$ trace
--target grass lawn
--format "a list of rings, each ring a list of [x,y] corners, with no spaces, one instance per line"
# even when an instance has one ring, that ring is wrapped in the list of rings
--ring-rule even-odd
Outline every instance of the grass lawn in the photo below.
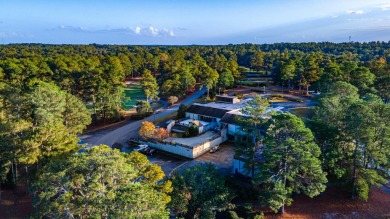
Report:
[[[132,108],[133,108],[134,105],[136,105],[137,101],[141,100],[145,100],[146,97],[139,82],[135,82],[127,86],[124,92],[125,93],[125,97],[122,101],[123,107],[124,110],[128,110]]]

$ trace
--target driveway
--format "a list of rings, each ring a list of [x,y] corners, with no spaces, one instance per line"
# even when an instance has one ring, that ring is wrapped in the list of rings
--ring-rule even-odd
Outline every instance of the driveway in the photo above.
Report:
[[[175,105],[170,108],[164,110],[157,114],[154,114],[151,116],[142,120],[136,121],[119,127],[104,129],[84,134],[80,135],[79,134],[79,138],[83,140],[83,142],[88,143],[88,147],[90,147],[102,144],[106,145],[111,146],[115,143],[119,143],[123,145],[127,145],[127,141],[131,138],[138,137],[138,131],[140,127],[142,122],[147,121],[153,121],[160,118],[164,117],[172,113],[177,111],[180,105]],[[206,92],[206,88],[202,88],[194,93],[183,101],[182,100],[182,104],[186,105],[190,104],[200,97]]]
[[[167,172],[164,173],[168,174],[172,173],[172,170],[176,170],[181,171],[193,166],[204,163],[210,163],[216,166],[220,173],[227,175],[231,174],[233,169],[234,150],[234,146],[230,143],[226,142],[226,143],[221,144],[221,149],[218,151],[214,153],[207,152],[204,154],[193,160],[190,160],[182,163],[174,169],[172,169],[169,173]]]
[[[282,93],[278,91],[275,91],[267,89],[265,93],[254,91],[249,87],[241,87],[243,88],[239,88],[233,89],[227,92],[231,95],[235,93],[242,93],[248,95],[244,98],[251,97],[256,94],[262,96],[267,96],[271,94],[280,94],[284,96],[285,97],[289,97],[297,99],[301,99],[304,101],[302,102],[295,102],[291,101],[283,102],[274,102],[269,105],[275,108],[278,107],[284,107],[283,111],[288,111],[289,109],[296,108],[309,107],[313,107],[317,105],[317,101],[312,98],[309,98],[297,95],[286,93]]]

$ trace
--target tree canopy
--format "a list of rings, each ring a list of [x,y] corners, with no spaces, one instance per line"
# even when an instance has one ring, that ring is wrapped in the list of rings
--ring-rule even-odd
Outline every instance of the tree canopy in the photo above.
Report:
[[[168,218],[169,214],[166,205],[169,201],[168,194],[171,190],[170,185],[165,183],[165,187],[161,185],[161,181],[164,175],[159,167],[150,164],[143,155],[136,152],[129,155],[111,149],[107,146],[97,146],[84,152],[74,154],[68,159],[54,161],[45,166],[38,178],[33,186],[34,194],[34,205],[38,210],[37,216],[41,217],[60,218],[88,218],[92,217],[99,218],[107,218],[111,217],[126,218]]]
[[[259,164],[259,170],[255,177],[255,182],[261,184],[265,187],[263,193],[260,197],[260,200],[275,211],[281,209],[282,214],[284,211],[284,205],[290,205],[292,202],[292,193],[302,193],[311,197],[317,196],[325,190],[326,177],[326,173],[322,171],[321,162],[319,159],[320,153],[320,149],[314,141],[314,137],[309,128],[306,128],[303,121],[294,115],[286,113],[272,115],[269,127],[266,134],[262,151],[262,160]]]
[[[215,218],[215,210],[220,211],[231,208],[230,200],[232,197],[227,188],[223,177],[212,164],[200,164],[198,165],[187,169],[182,173],[177,172],[172,179],[172,184],[174,189],[172,195],[172,201],[170,205],[174,211],[180,215],[186,215],[192,218]]]
[[[351,193],[352,198],[358,196],[364,200],[368,200],[368,194],[371,187],[385,183],[388,176],[387,169],[388,171],[390,157],[389,150],[390,144],[389,137],[390,129],[389,131],[390,111],[389,106],[383,102],[381,98],[375,95],[369,94],[359,98],[358,89],[352,85],[345,82],[338,82],[330,87],[330,91],[321,99],[319,104],[316,108],[314,118],[308,123],[311,128],[322,151],[322,157],[324,169],[330,174],[338,179],[348,188]]]

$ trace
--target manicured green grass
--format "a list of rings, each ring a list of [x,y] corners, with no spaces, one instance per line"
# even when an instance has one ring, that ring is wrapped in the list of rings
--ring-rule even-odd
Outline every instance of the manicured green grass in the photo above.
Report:
[[[125,94],[125,98],[122,99],[122,105],[123,109],[128,110],[132,108],[140,100],[145,100],[145,98],[146,98],[141,86],[138,82],[134,82],[127,87],[124,92]]]

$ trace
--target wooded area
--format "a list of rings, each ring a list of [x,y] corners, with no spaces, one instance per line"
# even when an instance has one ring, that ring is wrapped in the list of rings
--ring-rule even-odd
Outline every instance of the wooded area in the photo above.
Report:
[[[295,89],[307,95],[311,89],[322,93],[313,117],[304,121],[294,116],[285,114],[275,115],[266,122],[259,118],[265,109],[262,99],[258,101],[259,112],[248,112],[251,117],[249,126],[266,125],[267,129],[264,140],[264,162],[260,164],[251,163],[253,169],[256,165],[263,173],[254,178],[254,185],[263,189],[264,193],[260,193],[259,202],[276,210],[292,202],[291,194],[301,192],[312,197],[324,192],[326,181],[342,186],[350,192],[352,198],[359,197],[366,201],[371,187],[386,183],[390,164],[390,53],[390,42],[352,43],[326,43],[286,43],[255,45],[251,44],[216,46],[145,46],[20,44],[0,46],[0,184],[10,186],[17,185],[21,176],[34,188],[34,206],[41,209],[39,215],[63,215],[66,210],[80,204],[80,200],[71,200],[69,206],[57,206],[53,199],[62,203],[60,190],[72,191],[76,195],[85,198],[88,192],[104,192],[106,199],[98,200],[92,193],[88,198],[102,207],[98,209],[74,209],[73,214],[81,217],[90,213],[129,217],[141,213],[120,211],[118,206],[104,209],[113,200],[130,209],[128,200],[140,197],[141,193],[130,193],[141,190],[146,194],[147,202],[154,202],[153,215],[167,217],[168,213],[166,206],[170,201],[169,194],[172,190],[171,181],[160,181],[164,177],[160,167],[149,164],[146,158],[133,153],[127,155],[105,148],[92,150],[85,153],[76,153],[79,149],[77,136],[91,123],[108,120],[120,121],[123,93],[126,79],[139,77],[146,97],[144,111],[150,111],[149,100],[166,99],[172,104],[198,87],[207,87],[207,99],[211,99],[218,93],[234,86],[240,86],[249,73],[272,78],[273,84],[281,86],[286,90]],[[226,210],[232,206],[228,203],[234,196],[222,186],[211,192],[209,197],[215,197],[207,208],[203,206],[203,198],[192,185],[199,181],[187,171],[181,176],[176,174],[173,179],[172,203],[178,214],[212,218],[214,209]],[[97,165],[91,174],[92,182],[80,176],[88,173],[86,168],[97,162],[104,162],[104,167]],[[216,172],[210,165],[192,169],[199,172],[199,177],[208,177],[204,167],[210,172]],[[246,143],[247,148],[253,148],[259,138],[258,133]],[[137,183],[130,186],[119,182],[125,181],[123,173]],[[45,191],[51,184],[63,182],[63,187]],[[105,168],[116,171],[114,182],[107,176],[109,171]],[[132,203],[143,209],[151,207],[143,203]],[[75,176],[76,182],[66,182],[67,176]],[[108,182],[112,183],[116,191],[107,190]],[[217,182],[224,183],[224,179],[215,173]],[[78,190],[79,183],[86,185],[85,191]],[[216,183],[207,178],[206,184],[212,186]],[[121,162],[119,167],[113,164],[113,159]],[[126,192],[135,195],[130,198]],[[107,158],[98,157],[103,153]],[[70,197],[62,197],[68,201]]]

